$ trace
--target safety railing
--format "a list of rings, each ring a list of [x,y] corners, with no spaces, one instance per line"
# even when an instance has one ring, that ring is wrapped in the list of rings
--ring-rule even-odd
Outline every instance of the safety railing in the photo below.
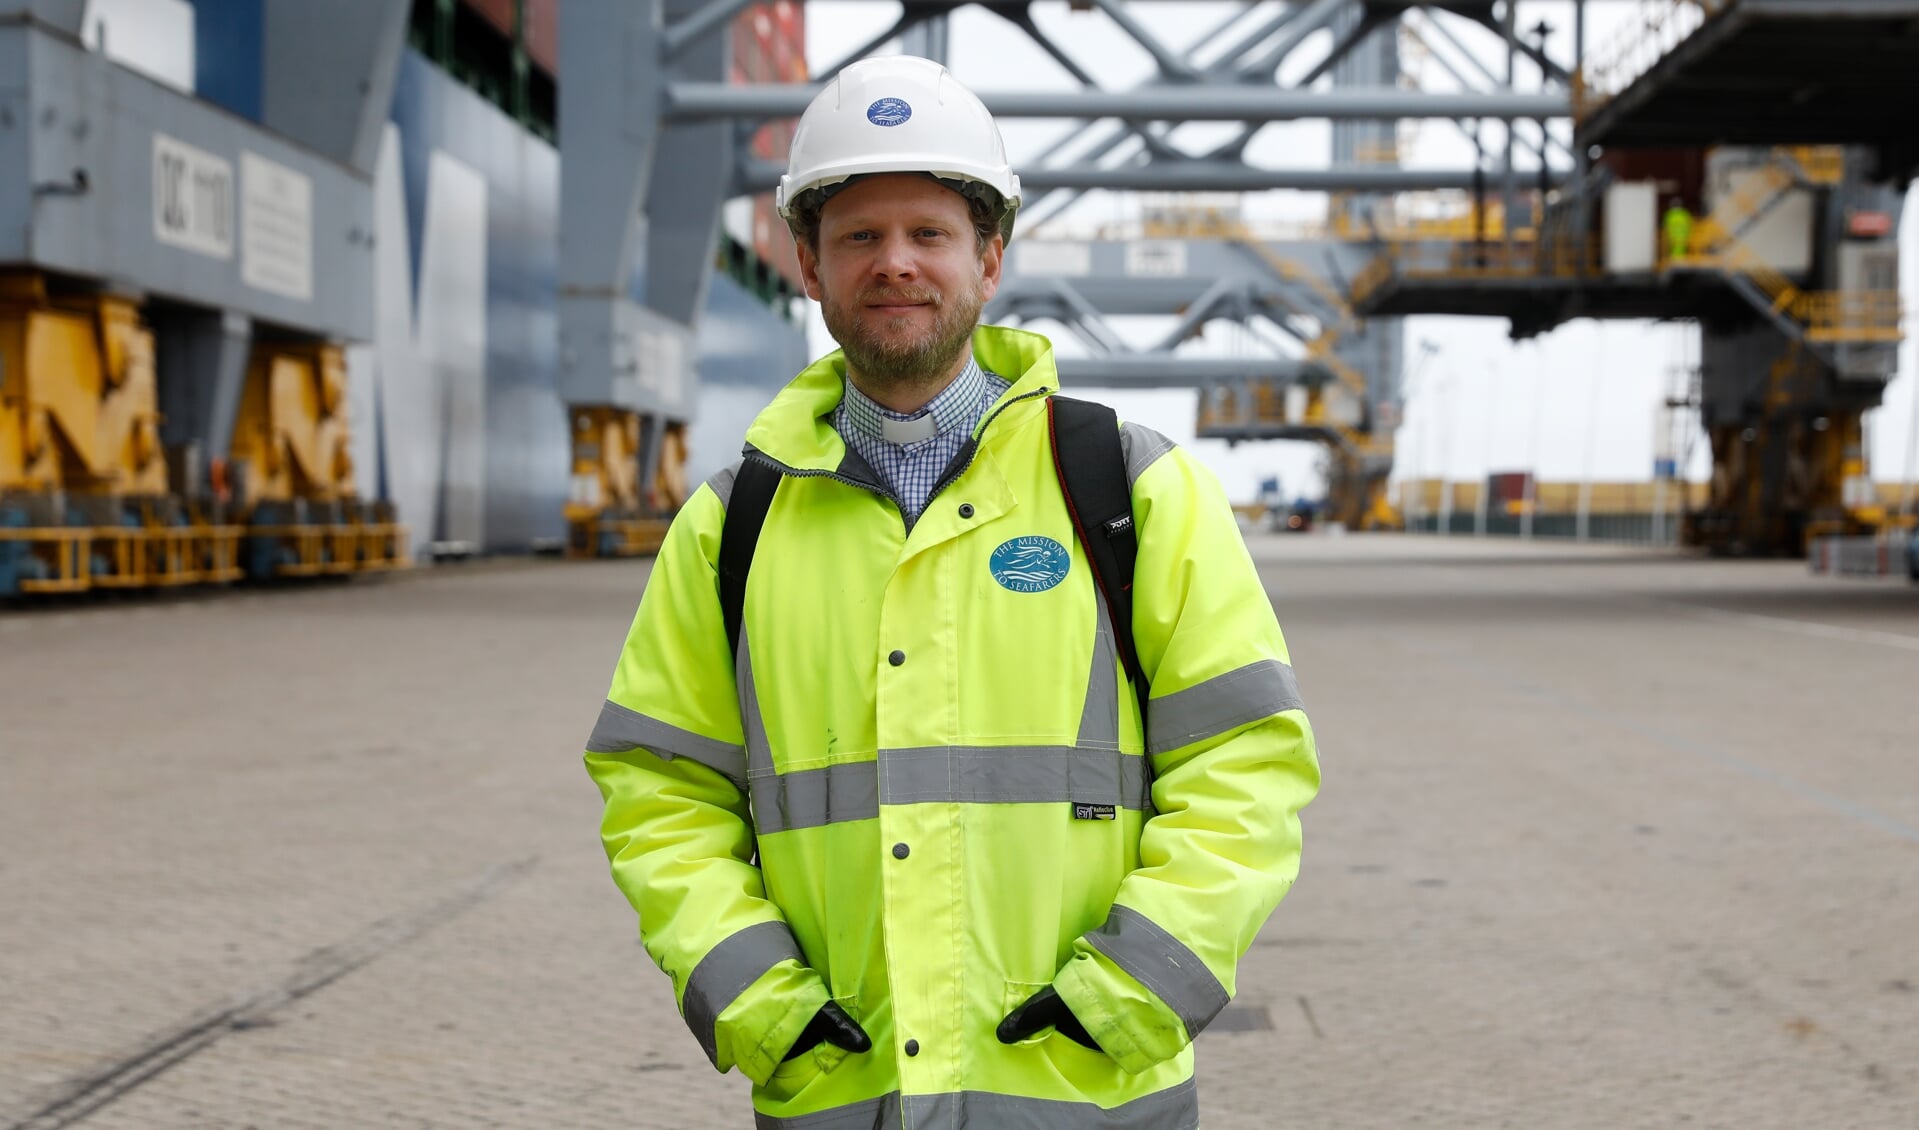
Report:
[[[236,581],[242,576],[237,561],[239,527],[175,526],[103,527],[92,530],[92,548],[107,568],[92,578],[93,588],[147,588]]]
[[[406,548],[406,527],[400,524],[347,522],[334,524],[306,523],[249,526],[245,531],[246,538],[273,543],[279,552],[273,555],[271,568],[274,575],[284,577],[310,577],[386,571],[405,567],[410,564]]]
[[[1901,294],[1897,291],[1812,292],[1803,296],[1794,312],[1806,324],[1809,341],[1825,344],[1895,344],[1903,340],[1903,307]]]
[[[230,582],[241,578],[237,552],[242,531],[239,527],[202,525],[156,526],[55,527],[0,528],[0,543],[24,543],[39,562],[40,576],[22,577],[18,583],[20,593],[39,595],[82,592],[92,589],[133,589]]]
[[[1812,184],[1829,186],[1841,183],[1845,175],[1845,158],[1843,146],[1790,146],[1782,148],[1783,154],[1796,164],[1803,178]]]
[[[1544,278],[1566,279],[1599,274],[1602,266],[1599,248],[1595,241],[1558,240],[1541,247],[1536,241],[1454,240],[1393,242],[1355,277],[1352,289],[1354,304],[1361,303],[1390,280],[1520,280]]]
[[[0,528],[0,543],[23,543],[41,563],[42,576],[28,576],[17,581],[20,593],[46,595],[86,591],[90,586],[90,560],[91,530],[86,528],[42,527]]]
[[[1581,122],[1627,88],[1702,26],[1706,21],[1735,5],[1739,0],[1640,0],[1613,38],[1595,53],[1594,61],[1583,68],[1574,81],[1574,112]]]
[[[618,518],[593,515],[569,522],[566,556],[575,559],[640,556],[656,553],[663,543],[670,524],[667,520],[654,518]]]

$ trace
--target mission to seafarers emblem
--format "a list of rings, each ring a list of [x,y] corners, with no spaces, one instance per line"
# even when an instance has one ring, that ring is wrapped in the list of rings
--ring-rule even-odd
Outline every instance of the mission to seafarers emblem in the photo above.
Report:
[[[995,580],[1004,587],[1014,592],[1033,593],[1049,590],[1063,581],[1070,569],[1071,559],[1066,547],[1048,537],[1035,535],[1015,538],[1000,544],[990,555],[989,567]]]
[[[901,99],[888,97],[876,100],[868,107],[867,114],[869,121],[876,125],[886,127],[901,125],[912,117],[912,109],[910,104]]]

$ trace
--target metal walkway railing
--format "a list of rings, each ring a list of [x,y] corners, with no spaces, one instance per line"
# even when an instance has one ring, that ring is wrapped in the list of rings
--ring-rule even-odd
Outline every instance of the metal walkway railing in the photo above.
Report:
[[[1739,0],[1637,0],[1635,8],[1617,33],[1573,79],[1575,120],[1583,121],[1639,78],[1713,17],[1736,5]]]

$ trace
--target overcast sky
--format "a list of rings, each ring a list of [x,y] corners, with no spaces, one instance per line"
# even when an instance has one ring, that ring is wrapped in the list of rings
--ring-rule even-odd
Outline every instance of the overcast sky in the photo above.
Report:
[[[1491,470],[1536,469],[1545,480],[1646,480],[1651,476],[1655,412],[1683,366],[1697,357],[1697,332],[1690,324],[1577,321],[1533,342],[1512,343],[1497,319],[1414,318],[1407,321],[1410,396],[1398,439],[1398,475],[1476,478]],[[1071,89],[1077,84],[1023,33],[982,9],[967,7],[952,16],[949,66],[974,89]],[[1063,2],[1035,4],[1036,21],[1107,88],[1131,87],[1153,75],[1153,61],[1100,11],[1075,12]],[[1235,499],[1251,498],[1262,475],[1279,474],[1293,493],[1309,486],[1320,458],[1311,445],[1195,443]],[[817,72],[890,25],[900,8],[884,0],[810,0],[807,6],[809,60]],[[1908,340],[1898,376],[1872,421],[1874,475],[1884,481],[1907,476],[1916,346]],[[1247,156],[1255,164],[1295,167],[1329,164],[1331,130],[1324,122],[1279,123],[1264,129]],[[1131,8],[1169,47],[1180,49],[1235,10],[1236,3],[1135,1]],[[1190,443],[1194,425],[1194,393],[1089,391],[1134,418]],[[1472,147],[1451,124],[1435,121],[1401,128],[1402,162],[1414,166],[1463,169],[1471,164]],[[1243,199],[1248,219],[1313,221],[1324,218],[1323,195],[1267,191]],[[1571,57],[1571,4],[1566,0],[1521,2],[1521,25],[1554,24],[1548,43],[1555,59]],[[1603,58],[1637,3],[1592,0],[1588,5],[1588,56]],[[1017,171],[1063,132],[1063,122],[1013,121],[1001,123]],[[1127,216],[1130,203],[1118,194],[1092,193],[1067,227]],[[1484,62],[1503,74],[1504,58],[1496,37],[1454,20],[1451,25]],[[1426,89],[1458,89],[1437,63],[1406,58]],[[1325,53],[1327,32],[1303,43],[1282,77],[1310,66]],[[1908,219],[1901,231],[1904,293],[1914,294],[1914,224]],[[1120,331],[1145,341],[1157,323],[1120,319]],[[1690,466],[1693,477],[1704,477],[1709,461],[1700,437]],[[834,347],[814,312],[813,343],[820,354]],[[1519,89],[1538,90],[1538,71],[1521,61]],[[1224,127],[1194,125],[1183,136],[1198,138]],[[1420,362],[1420,341],[1438,349]]]

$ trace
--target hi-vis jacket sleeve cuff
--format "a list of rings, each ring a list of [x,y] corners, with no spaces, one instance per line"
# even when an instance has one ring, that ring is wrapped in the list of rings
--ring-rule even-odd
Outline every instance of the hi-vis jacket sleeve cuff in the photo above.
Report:
[[[1120,1068],[1132,1074],[1142,1073],[1176,1056],[1192,1040],[1184,1018],[1156,994],[1083,938],[1075,944],[1074,955],[1056,977],[1052,987],[1091,1036]]]
[[[722,1072],[735,1065],[756,1084],[765,1084],[807,1024],[830,997],[820,975],[804,965],[790,931],[783,922],[762,922],[734,934],[708,954],[690,976],[682,1001],[683,1017],[714,1065]]]

